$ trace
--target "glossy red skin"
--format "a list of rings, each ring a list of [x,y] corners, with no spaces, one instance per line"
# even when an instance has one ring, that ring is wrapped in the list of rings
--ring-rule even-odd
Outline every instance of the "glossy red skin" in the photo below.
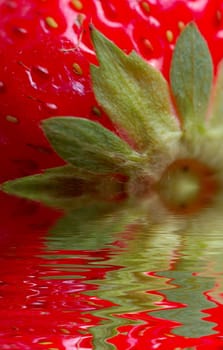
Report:
[[[143,8],[142,1],[134,0],[112,0],[108,1],[90,0],[81,0],[84,8],[78,12],[68,0],[2,0],[0,4],[0,120],[0,160],[1,166],[0,181],[35,173],[41,169],[58,165],[63,163],[50,148],[40,128],[40,120],[53,116],[68,115],[84,117],[96,120],[107,126],[111,127],[108,117],[102,113],[100,117],[91,112],[96,103],[92,90],[89,72],[89,63],[96,62],[89,34],[89,23],[92,23],[107,36],[128,53],[133,49],[163,72],[168,79],[170,59],[175,41],[180,31],[178,22],[187,22],[195,20],[208,42],[213,56],[215,67],[223,56],[223,6],[221,1],[204,0],[196,1],[178,1],[154,0],[148,1],[150,8],[149,12]],[[47,16],[53,17],[58,24],[58,28],[50,28],[45,21]],[[79,64],[83,72],[82,76],[74,73],[72,66],[74,62]],[[77,24],[77,17],[80,13],[84,17],[82,26]],[[173,31],[173,39],[170,43],[167,39],[167,30]],[[5,117],[9,115],[15,117],[19,123],[9,122]]]

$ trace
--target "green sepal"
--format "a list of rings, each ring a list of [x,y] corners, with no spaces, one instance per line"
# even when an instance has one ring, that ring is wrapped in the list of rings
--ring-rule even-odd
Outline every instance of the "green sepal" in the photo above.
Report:
[[[1,190],[9,194],[28,199],[40,202],[53,207],[64,209],[80,205],[82,199],[85,199],[86,195],[90,195],[93,190],[93,188],[98,181],[96,177],[91,174],[83,173],[69,165],[45,170],[43,173],[24,177],[9,181],[6,182],[1,185]],[[85,200],[88,204],[89,199]],[[75,203],[76,200],[79,203]]]
[[[106,202],[127,194],[127,188],[125,182],[117,176],[93,174],[74,167],[70,165],[48,169],[42,173],[13,180],[1,184],[0,189],[6,193],[35,201],[37,201],[52,207],[68,211],[88,205],[93,202],[96,201]]]
[[[127,55],[99,32],[93,28],[92,31],[92,38],[93,42],[99,62],[99,66],[91,66],[91,73],[94,92],[99,103],[109,116],[113,123],[122,130],[123,128],[128,134],[130,139],[134,140],[139,151],[150,153],[157,151],[169,149],[179,136],[180,132],[177,120],[172,115],[168,86],[160,72],[147,63],[134,52],[129,55]]]
[[[127,173],[133,169],[140,167],[143,160],[142,156],[136,152],[125,142],[113,133],[98,123],[83,118],[67,117],[57,117],[44,120],[43,123],[43,129],[48,139],[55,150],[64,160],[76,167],[96,174],[118,173],[117,172]]]
[[[218,130],[220,129],[222,135],[223,117],[223,60],[219,65],[217,73],[217,76],[214,89],[212,104],[212,111],[211,116],[208,120],[208,125],[213,128]]]
[[[213,77],[213,64],[207,44],[194,23],[190,23],[184,30],[177,41],[172,60],[170,74],[171,87],[178,111],[182,119],[184,132],[188,137],[191,133],[198,132],[202,132],[205,127],[205,117],[206,117]]]

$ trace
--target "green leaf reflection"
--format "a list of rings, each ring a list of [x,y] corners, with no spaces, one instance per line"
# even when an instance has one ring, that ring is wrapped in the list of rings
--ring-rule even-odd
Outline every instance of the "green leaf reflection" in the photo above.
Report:
[[[166,300],[184,304],[182,306],[178,306],[174,308],[152,312],[150,314],[156,317],[178,322],[182,325],[173,329],[173,333],[186,337],[195,338],[217,333],[212,328],[216,325],[202,318],[209,316],[202,311],[205,310],[208,314],[208,309],[216,307],[214,306],[216,305],[205,297],[204,293],[212,288],[213,288],[215,281],[213,277],[201,277],[193,275],[192,272],[182,271],[166,271],[157,273],[159,276],[171,279],[169,286],[174,288],[159,291],[168,299]]]
[[[109,203],[93,202],[93,203],[67,213],[56,223],[50,232],[50,236],[48,236],[48,248],[51,250],[96,250],[104,248],[107,244],[111,244],[115,239],[115,235],[123,231],[126,225],[134,219],[130,216],[124,215],[124,209],[123,207],[113,203]]]

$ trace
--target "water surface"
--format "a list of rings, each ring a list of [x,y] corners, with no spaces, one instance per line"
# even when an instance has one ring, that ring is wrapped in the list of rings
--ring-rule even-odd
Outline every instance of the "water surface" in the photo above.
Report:
[[[59,211],[49,209],[35,203],[18,199],[1,194],[0,203],[2,210],[0,228],[1,235],[0,318],[0,349],[40,350],[108,349],[166,349],[223,349],[223,323],[222,319],[223,283],[223,239],[221,218],[213,210],[206,213],[209,219],[202,227],[200,218],[185,221],[183,218],[154,215],[152,208],[148,203],[142,207],[94,203],[81,209],[71,211],[65,215]]]

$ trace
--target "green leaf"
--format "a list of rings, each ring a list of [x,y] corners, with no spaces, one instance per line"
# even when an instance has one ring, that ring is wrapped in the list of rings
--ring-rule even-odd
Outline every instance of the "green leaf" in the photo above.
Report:
[[[151,153],[155,150],[165,150],[179,138],[179,129],[177,121],[172,115],[168,86],[161,73],[148,64],[134,52],[129,55],[127,55],[99,32],[92,28],[92,38],[96,51],[100,66],[91,66],[91,72],[94,92],[99,103],[116,125],[127,132],[131,139],[135,141],[138,149],[143,152]]]
[[[71,117],[55,117],[43,121],[43,128],[45,133],[51,144],[59,155],[66,161],[76,167],[93,173],[100,174],[123,172],[127,173],[133,168],[138,168],[142,162],[142,157],[138,153],[131,149],[129,145],[114,134],[99,124],[86,119]]]
[[[75,200],[79,206],[81,202],[80,197],[85,199],[86,195],[91,194],[93,188],[98,181],[96,177],[91,174],[83,174],[78,172],[78,170],[70,166],[63,166],[63,167],[48,169],[44,173],[25,177],[3,183],[1,188],[4,192],[28,199],[38,201],[57,208],[69,208],[76,205]],[[87,202],[89,202],[88,198]]]
[[[182,33],[177,41],[172,61],[170,74],[171,86],[178,110],[183,121],[183,128],[188,137],[192,131],[203,131],[205,118],[206,117],[213,77],[213,67],[211,58],[207,44],[198,30],[195,24],[190,23]]]
[[[122,181],[115,177],[111,176],[98,175],[81,171],[81,170],[68,165],[66,166],[49,169],[40,174],[25,177],[3,183],[0,188],[4,192],[24,198],[40,202],[52,207],[60,209],[69,210],[83,206],[85,206],[97,200],[105,203],[110,200],[126,193],[126,189]]]
[[[208,120],[208,124],[213,127],[218,129],[222,129],[223,119],[223,60],[218,67],[217,77],[215,85],[213,100],[212,107],[212,117]]]

